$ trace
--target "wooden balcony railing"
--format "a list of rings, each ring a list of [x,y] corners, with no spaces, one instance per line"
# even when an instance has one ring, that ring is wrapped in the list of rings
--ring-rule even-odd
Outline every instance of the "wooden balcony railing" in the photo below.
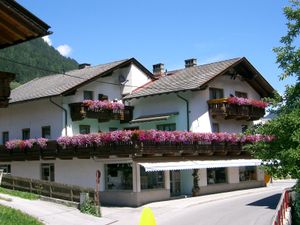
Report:
[[[5,72],[1,72],[0,70],[0,108],[4,108],[8,106],[10,93],[11,91],[10,87],[10,83],[14,78],[15,80],[15,74]]]
[[[121,110],[117,112],[113,112],[113,110],[109,110],[93,111],[87,109],[89,108],[85,107],[81,102],[79,103],[73,103],[69,104],[71,116],[72,121],[77,121],[82,120],[86,118],[98,119],[99,122],[105,122],[111,120],[119,120],[122,122],[128,122],[132,120],[133,116],[133,107],[131,106],[125,106],[124,110]]]
[[[251,120],[249,121],[257,120],[263,117],[265,113],[265,109],[263,108],[256,107],[251,105],[245,105],[229,104],[227,98],[222,98],[220,99],[212,99],[207,101],[209,109],[210,114],[213,118],[218,119],[226,119],[247,120]]]
[[[165,143],[167,144],[147,142],[113,143],[99,146],[79,147],[73,147],[63,148],[58,145],[56,141],[48,141],[46,149],[42,149],[36,145],[29,149],[13,149],[9,150],[0,145],[0,161],[5,162],[11,161],[40,160],[40,159],[49,160],[58,158],[61,159],[68,159],[77,158],[88,159],[93,157],[102,158],[107,158],[112,155],[120,157],[130,157],[135,158],[151,156],[151,157],[178,156],[222,156],[238,156],[242,154],[247,155],[247,152],[243,150],[243,145],[240,143],[230,144],[232,143],[205,143],[183,144],[173,144]]]

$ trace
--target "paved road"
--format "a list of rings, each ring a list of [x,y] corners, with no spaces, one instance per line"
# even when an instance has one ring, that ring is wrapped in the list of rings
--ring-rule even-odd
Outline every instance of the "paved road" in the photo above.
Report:
[[[270,224],[272,219],[283,188],[293,186],[295,181],[276,182],[276,183],[269,187],[238,191],[204,196],[153,203],[146,205],[152,209],[156,219],[157,225],[184,225],[186,224],[193,225],[263,225]],[[143,207],[137,208],[103,207],[102,210],[104,217],[117,220],[113,225],[135,225],[139,224],[139,218]]]

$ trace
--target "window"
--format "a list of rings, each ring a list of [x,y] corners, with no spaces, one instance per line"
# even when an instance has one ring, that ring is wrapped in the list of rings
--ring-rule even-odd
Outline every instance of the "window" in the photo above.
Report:
[[[139,127],[126,127],[128,128],[124,128],[124,130],[130,130],[134,131],[135,130],[139,130]]]
[[[11,171],[11,165],[7,164],[0,164],[0,170],[3,170],[3,173],[9,173],[10,175]]]
[[[89,134],[90,132],[90,126],[88,125],[79,125],[79,133],[82,134]]]
[[[175,131],[176,129],[176,124],[175,123],[173,124],[165,124],[157,125],[157,130],[168,131]]]
[[[240,167],[239,170],[239,179],[240,181],[244,181],[257,180],[256,173],[256,167],[254,166],[243,166],[245,167]]]
[[[140,167],[141,186],[141,189],[153,189],[164,188],[164,173],[163,171],[147,172],[146,172],[144,167]]]
[[[105,101],[103,100],[108,100],[108,96],[102,94],[98,94],[98,100]]]
[[[227,177],[226,168],[211,168],[207,169],[207,183],[209,184],[226,183],[227,181]]]
[[[2,132],[2,142],[3,146],[8,140],[9,142],[9,132],[5,131],[6,132]]]
[[[42,128],[42,137],[44,138],[51,139],[51,127],[49,126],[45,126],[43,127]]]
[[[24,129],[22,131],[22,140],[26,140],[30,139],[30,129],[28,128]]]
[[[116,131],[119,129],[115,127],[110,127],[109,130],[109,132]]]
[[[84,99],[85,100],[93,100],[93,91],[84,91],[83,93],[84,97],[83,95]]]
[[[49,163],[45,164],[41,164],[41,179],[47,181],[54,181],[54,164],[52,163],[47,164]]]
[[[105,166],[106,182],[106,189],[109,190],[132,190],[132,165],[127,163],[125,164],[108,164]]]
[[[242,133],[245,133],[248,128],[248,125],[241,125],[242,129]]]
[[[212,123],[212,132],[215,133],[219,133],[220,132],[219,125],[218,123]]]
[[[223,89],[213,88],[211,88],[209,89],[210,99],[215,99],[222,98],[224,97],[224,93]]]
[[[247,93],[243,92],[235,91],[235,95],[236,97],[247,98]]]

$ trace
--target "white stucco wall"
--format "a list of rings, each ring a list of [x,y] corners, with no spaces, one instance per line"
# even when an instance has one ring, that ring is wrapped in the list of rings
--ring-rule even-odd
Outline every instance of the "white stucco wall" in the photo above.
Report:
[[[228,183],[239,183],[239,167],[230,167],[227,169],[228,177]]]
[[[0,109],[0,133],[8,130],[10,140],[15,139],[22,139],[22,129],[30,128],[30,132],[31,138],[37,138],[42,136],[42,126],[51,126],[51,138],[54,139],[60,136],[63,127],[64,121],[63,123],[64,116],[63,111],[59,108],[51,103],[48,99],[43,99],[30,102],[11,104],[6,108]],[[58,103],[62,100],[58,97],[52,100]],[[2,143],[2,135],[0,135],[0,143]]]

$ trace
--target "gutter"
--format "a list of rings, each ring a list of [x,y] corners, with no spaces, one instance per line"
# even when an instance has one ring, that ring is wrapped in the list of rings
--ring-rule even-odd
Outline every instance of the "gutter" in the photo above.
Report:
[[[189,112],[190,114],[189,107],[189,101],[185,98],[181,96],[178,94],[176,94],[178,98],[183,99],[181,100],[185,101],[186,105],[186,110],[187,120],[186,118],[187,122],[186,120],[187,126],[187,131],[191,130],[189,129],[190,123]]]
[[[68,113],[67,115],[67,110],[58,104],[54,102],[51,98],[50,96],[49,101],[53,104],[64,111],[65,119],[64,123],[65,121],[65,127],[64,125],[65,131],[65,136],[67,136],[67,117]]]

